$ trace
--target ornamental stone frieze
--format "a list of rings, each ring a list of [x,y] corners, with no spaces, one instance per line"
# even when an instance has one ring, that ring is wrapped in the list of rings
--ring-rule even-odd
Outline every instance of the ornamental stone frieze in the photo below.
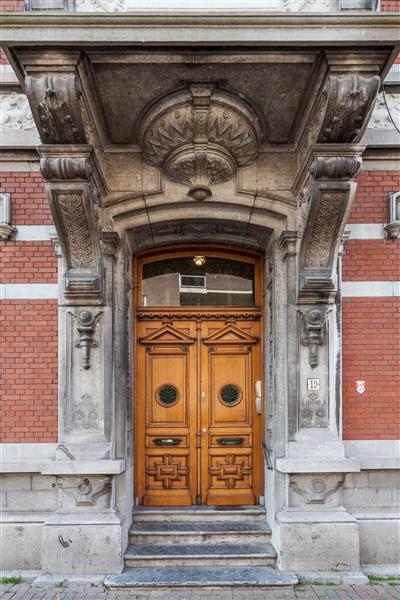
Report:
[[[199,201],[211,195],[210,186],[226,182],[233,178],[238,168],[252,164],[257,159],[261,133],[261,126],[258,116],[249,104],[243,99],[218,89],[214,84],[192,84],[186,89],[171,93],[146,111],[137,125],[137,136],[146,161],[161,168],[164,174],[170,180],[190,187],[189,194]]]

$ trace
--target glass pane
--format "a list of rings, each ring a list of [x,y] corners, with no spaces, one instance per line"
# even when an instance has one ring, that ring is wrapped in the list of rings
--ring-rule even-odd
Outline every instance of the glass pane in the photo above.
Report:
[[[167,259],[148,263],[143,266],[142,281],[142,295],[141,302],[143,306],[234,306],[241,307],[254,305],[254,265],[237,260],[209,256],[199,257],[190,256]]]

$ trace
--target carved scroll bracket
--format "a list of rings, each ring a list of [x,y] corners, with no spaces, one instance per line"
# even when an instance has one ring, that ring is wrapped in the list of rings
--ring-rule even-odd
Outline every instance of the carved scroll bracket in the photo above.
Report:
[[[42,142],[46,144],[81,144],[87,142],[82,119],[82,113],[79,101],[81,94],[79,81],[76,72],[50,72],[34,74],[25,78],[25,90],[29,100],[33,116],[41,138]]]
[[[38,149],[41,156],[41,169],[46,182],[46,188],[65,263],[64,284],[64,296],[67,304],[80,305],[101,304],[103,300],[103,270],[97,210],[98,199],[105,189],[100,171],[90,146],[80,145],[76,146],[42,146]]]
[[[336,291],[336,261],[341,238],[356,189],[355,179],[361,167],[361,155],[364,148],[359,146],[343,147],[336,145],[332,148],[327,145],[313,146],[302,174],[303,181],[307,182],[308,193],[303,202],[299,202],[298,209],[301,214],[299,218],[303,232],[300,246],[298,266],[298,300],[312,303],[316,301],[331,301]]]

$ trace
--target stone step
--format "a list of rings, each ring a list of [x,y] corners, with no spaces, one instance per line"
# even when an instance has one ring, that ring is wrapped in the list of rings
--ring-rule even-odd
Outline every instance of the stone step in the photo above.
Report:
[[[126,568],[122,574],[106,576],[104,583],[105,587],[114,589],[123,588],[148,587],[152,588],[191,587],[207,588],[226,587],[253,587],[259,589],[292,587],[298,583],[298,579],[294,573],[283,573],[271,567],[203,567],[156,567]]]
[[[228,543],[252,543],[260,541],[266,542],[270,541],[271,530],[266,523],[258,521],[253,522],[223,521],[140,521],[135,520],[129,532],[129,539],[132,544],[155,543],[193,543],[206,542],[217,543],[221,542]]]
[[[136,507],[133,512],[133,518],[134,522],[145,521],[201,521],[238,521],[243,522],[266,521],[266,512],[264,506],[257,505],[253,506],[234,506],[228,507],[224,506],[218,507],[199,506],[181,507]]]
[[[124,555],[124,562],[126,567],[163,566],[167,567],[174,566],[216,566],[220,565],[229,566],[238,565],[242,566],[267,565],[275,564],[276,553],[272,545],[268,543],[250,544],[231,544],[227,543],[219,544],[202,543],[198,544],[191,544],[181,543],[179,544],[130,544]]]

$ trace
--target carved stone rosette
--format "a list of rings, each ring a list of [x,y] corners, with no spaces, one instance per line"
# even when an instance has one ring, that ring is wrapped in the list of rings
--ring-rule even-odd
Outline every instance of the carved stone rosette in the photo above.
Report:
[[[257,159],[261,128],[258,117],[250,106],[244,100],[217,89],[211,84],[191,84],[187,89],[172,93],[150,108],[142,117],[137,126],[137,135],[146,160],[151,164],[161,167],[167,178],[190,188],[189,194],[200,201],[211,194],[209,186],[229,181],[234,175],[238,167],[249,165]]]

